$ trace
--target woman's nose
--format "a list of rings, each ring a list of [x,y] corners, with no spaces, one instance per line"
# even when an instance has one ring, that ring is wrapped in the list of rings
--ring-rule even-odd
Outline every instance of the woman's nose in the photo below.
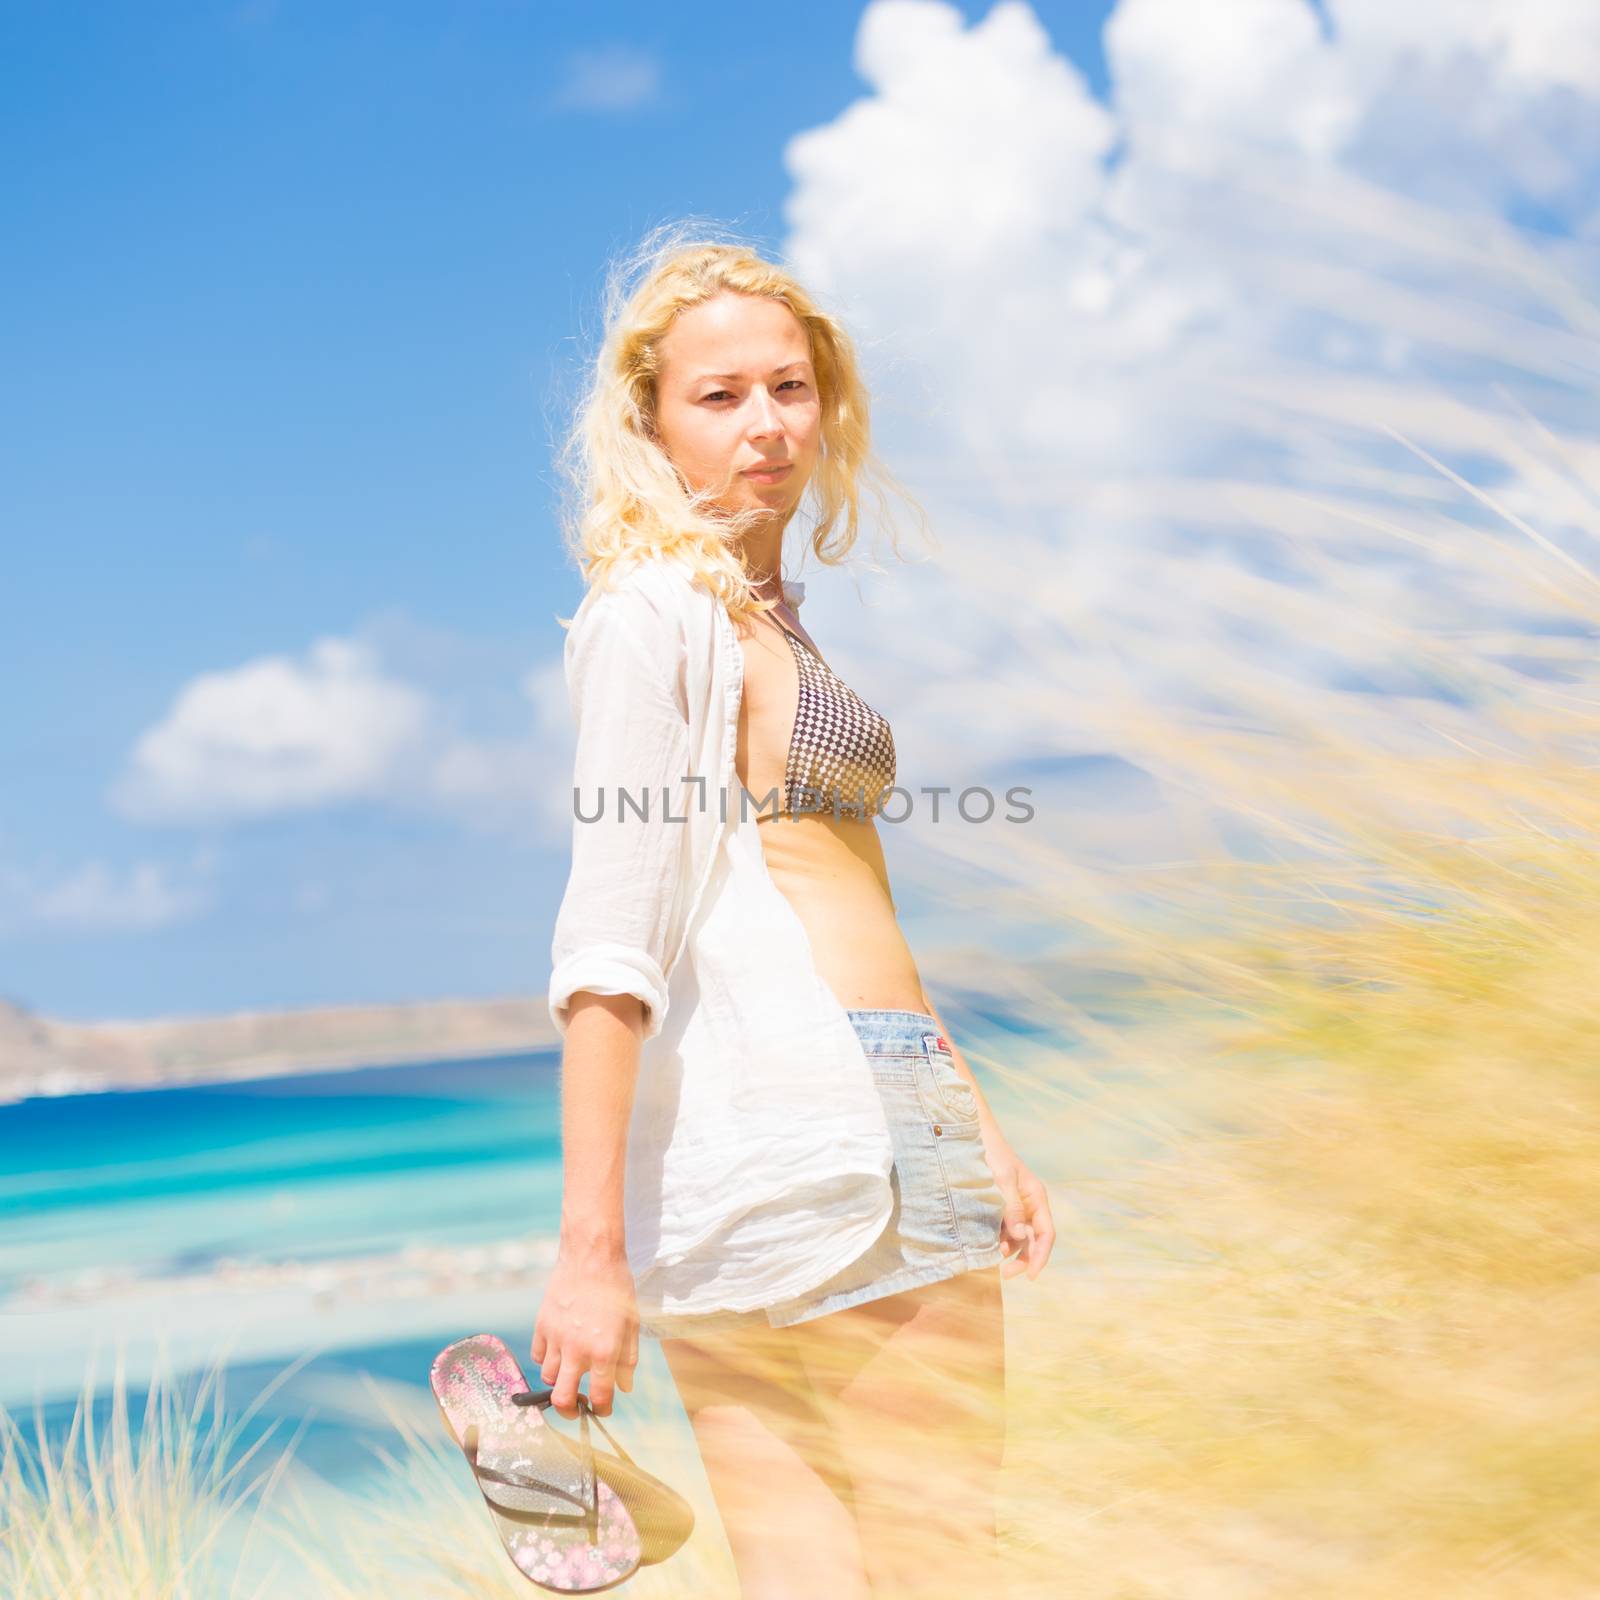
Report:
[[[763,389],[754,392],[752,400],[753,411],[750,426],[750,434],[754,437],[767,437],[780,431],[780,413],[775,399]]]

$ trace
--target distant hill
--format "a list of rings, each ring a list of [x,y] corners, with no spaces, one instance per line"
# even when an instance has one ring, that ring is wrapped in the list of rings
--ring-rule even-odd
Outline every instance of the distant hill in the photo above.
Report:
[[[555,1048],[559,1042],[543,997],[494,1000],[447,1000],[387,1005],[356,1005],[135,1021],[67,1022],[41,1016],[0,1000],[0,1103],[28,1097],[193,1082],[265,1077],[337,1067],[391,1064],[420,1059],[452,1059]]]
[[[25,1097],[281,1075],[340,1067],[368,1066],[556,1049],[560,1043],[543,996],[495,1000],[444,1000],[388,1005],[356,1005],[135,1021],[63,1022],[0,1000],[0,1104]],[[970,1017],[1052,1015],[1054,1006],[1067,1001],[1103,1013],[1132,1004],[1140,986],[1127,973],[1100,963],[1093,952],[1056,948],[1024,957],[970,946],[945,945],[931,949],[919,963],[923,983],[949,1028],[960,1037]]]

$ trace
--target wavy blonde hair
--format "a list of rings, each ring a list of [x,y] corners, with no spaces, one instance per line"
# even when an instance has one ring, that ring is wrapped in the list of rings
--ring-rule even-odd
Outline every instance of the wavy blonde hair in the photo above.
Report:
[[[589,586],[610,584],[609,574],[646,554],[676,555],[737,619],[774,605],[757,597],[742,553],[744,536],[771,516],[762,507],[734,513],[714,504],[710,492],[694,493],[658,438],[654,417],[661,341],[680,313],[725,292],[764,297],[784,303],[806,330],[821,406],[819,456],[800,507],[812,506],[809,546],[823,565],[840,565],[858,538],[862,489],[872,490],[898,554],[885,488],[893,489],[914,511],[925,530],[926,516],[871,450],[870,402],[850,335],[785,268],[766,260],[744,242],[708,237],[702,225],[679,222],[656,227],[633,253],[613,264],[606,277],[602,340],[556,461],[568,486],[562,516],[564,541]]]

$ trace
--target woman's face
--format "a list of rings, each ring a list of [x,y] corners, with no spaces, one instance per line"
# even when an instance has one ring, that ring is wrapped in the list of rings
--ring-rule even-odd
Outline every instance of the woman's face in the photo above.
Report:
[[[767,508],[784,524],[798,505],[816,462],[820,431],[820,406],[805,328],[784,303],[766,298],[725,292],[680,314],[660,342],[655,421],[662,444],[694,492],[711,491],[714,502],[727,511]]]

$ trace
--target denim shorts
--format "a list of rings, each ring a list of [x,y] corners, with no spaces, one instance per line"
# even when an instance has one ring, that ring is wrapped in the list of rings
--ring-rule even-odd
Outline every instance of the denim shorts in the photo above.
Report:
[[[801,1295],[758,1310],[657,1318],[641,1325],[641,1334],[660,1337],[757,1324],[786,1326],[973,1270],[997,1265],[1005,1259],[1001,1245],[1004,1199],[984,1158],[976,1094],[957,1066],[936,1018],[924,1012],[889,1009],[853,1009],[846,1012],[860,1039],[886,1112],[893,1144],[892,1211],[884,1230],[866,1252],[823,1283]]]

